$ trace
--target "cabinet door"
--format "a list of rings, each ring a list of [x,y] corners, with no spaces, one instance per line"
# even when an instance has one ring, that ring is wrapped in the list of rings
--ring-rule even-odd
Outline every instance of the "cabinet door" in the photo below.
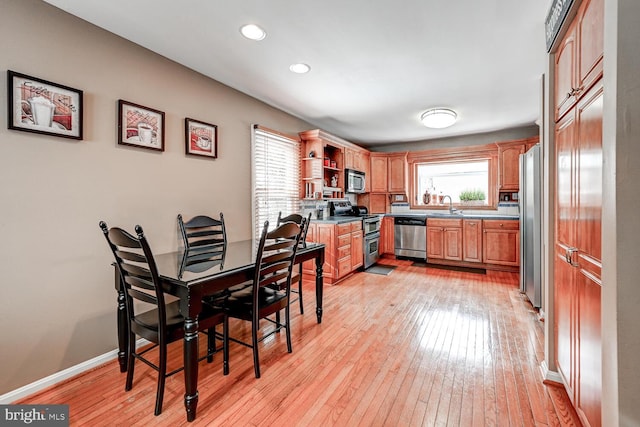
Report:
[[[444,259],[444,228],[439,226],[427,226],[427,260],[432,259]]]
[[[381,225],[380,234],[379,251],[380,255],[387,253],[392,254],[394,253],[394,221],[393,217],[383,217]]]
[[[446,227],[443,232],[444,247],[443,254],[444,259],[451,260],[461,261],[463,256],[462,255],[463,251],[462,244],[462,228],[458,227]]]
[[[567,247],[562,245],[556,245],[554,276],[555,302],[554,300],[555,320],[554,328],[555,332],[556,350],[555,357],[559,372],[562,376],[569,395],[573,398],[575,386],[573,354],[575,350],[573,338],[575,326],[574,321],[576,310],[577,299],[574,297],[575,293],[575,287],[573,280],[574,269],[566,260],[565,256]]]
[[[513,145],[498,146],[499,162],[499,175],[498,177],[500,190],[514,191],[518,191],[519,187],[519,156],[524,153],[524,144],[517,144]]]
[[[511,266],[518,266],[520,261],[520,243],[519,222],[514,220],[483,220],[483,263]]]
[[[353,150],[346,148],[344,150],[344,168],[355,169],[357,169],[355,165],[355,154],[354,150]]]
[[[394,155],[389,157],[388,162],[388,191],[394,193],[406,193],[406,153],[401,155]]]
[[[577,48],[576,45],[576,30],[574,21],[569,28],[555,56],[555,101],[556,121],[560,119],[573,105],[576,99],[574,95],[575,81],[575,57]]]
[[[584,93],[602,76],[603,70],[603,54],[604,40],[603,36],[604,22],[604,0],[583,0],[581,7],[581,15],[577,29],[578,34],[579,46],[577,57],[579,96]]]
[[[370,213],[387,213],[387,208],[388,198],[387,194],[370,194],[369,198],[370,204]]]
[[[360,267],[364,264],[363,253],[363,243],[363,231],[359,230],[351,233],[351,271],[355,270]]]
[[[482,220],[463,220],[463,260],[469,262],[482,262]]]
[[[371,170],[371,192],[387,192],[387,156],[370,156]]]

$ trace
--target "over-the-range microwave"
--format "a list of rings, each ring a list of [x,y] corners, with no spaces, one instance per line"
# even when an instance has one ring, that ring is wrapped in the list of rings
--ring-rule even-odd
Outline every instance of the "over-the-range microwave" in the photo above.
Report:
[[[352,169],[345,169],[345,193],[365,193],[365,174],[364,172]]]

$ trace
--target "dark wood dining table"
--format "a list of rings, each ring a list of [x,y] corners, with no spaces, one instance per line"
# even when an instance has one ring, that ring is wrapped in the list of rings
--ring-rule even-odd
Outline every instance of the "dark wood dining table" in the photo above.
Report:
[[[254,274],[257,242],[252,240],[227,243],[223,263],[217,263],[207,270],[184,269],[184,250],[154,256],[165,292],[179,298],[181,312],[184,317],[184,326],[185,334],[183,342],[184,350],[185,405],[188,422],[195,419],[198,400],[198,350],[199,344],[198,323],[198,315],[202,310],[202,298],[252,279]],[[322,271],[325,255],[325,244],[309,243],[298,248],[295,260],[296,264],[315,258],[316,272],[315,282],[316,288],[316,314],[318,323],[322,322],[322,312],[323,286]],[[125,372],[127,367],[128,333],[124,293],[120,283],[120,278],[116,269],[115,285],[118,295],[118,358],[121,372]]]

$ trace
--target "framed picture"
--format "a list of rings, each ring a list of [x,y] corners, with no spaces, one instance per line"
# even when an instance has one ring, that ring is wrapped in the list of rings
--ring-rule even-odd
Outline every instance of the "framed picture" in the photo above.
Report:
[[[126,145],[139,147],[161,151],[164,151],[164,112],[146,107],[122,100],[118,100],[118,143],[122,145]]]
[[[185,140],[186,154],[202,156],[213,158],[217,158],[217,126],[207,123],[189,118],[185,118]]]
[[[10,129],[82,140],[83,136],[83,91],[9,70],[8,70],[8,128]]]

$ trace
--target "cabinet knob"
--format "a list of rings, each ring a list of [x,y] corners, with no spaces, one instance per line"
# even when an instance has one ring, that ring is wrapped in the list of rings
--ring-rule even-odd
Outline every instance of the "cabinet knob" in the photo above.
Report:
[[[502,227],[503,227],[503,223],[500,223],[499,226]]]

